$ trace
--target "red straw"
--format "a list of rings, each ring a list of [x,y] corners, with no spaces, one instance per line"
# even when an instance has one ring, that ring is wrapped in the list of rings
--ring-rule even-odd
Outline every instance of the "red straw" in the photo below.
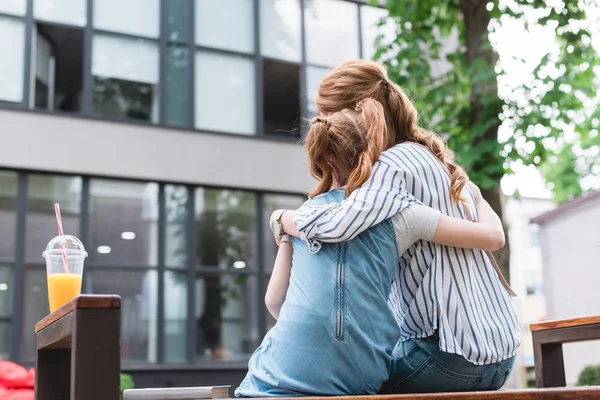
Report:
[[[54,206],[56,217],[58,228],[58,233],[62,240],[60,244],[62,251],[62,255],[65,273],[69,273],[68,265],[68,260],[64,246],[65,241],[64,238],[64,234],[62,226],[62,222],[59,204],[55,202]]]

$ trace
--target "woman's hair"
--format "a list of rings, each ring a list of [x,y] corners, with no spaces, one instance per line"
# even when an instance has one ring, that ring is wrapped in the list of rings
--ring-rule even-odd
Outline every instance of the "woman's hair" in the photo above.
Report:
[[[329,115],[344,109],[352,109],[361,101],[367,98],[375,99],[383,106],[385,122],[388,130],[392,135],[395,144],[408,141],[420,144],[429,149],[440,161],[447,170],[451,180],[451,196],[453,200],[458,201],[462,200],[460,193],[469,179],[461,167],[454,163],[454,155],[437,135],[418,126],[418,114],[414,106],[408,97],[398,85],[388,80],[387,72],[382,66],[373,62],[360,60],[346,62],[338,66],[325,76],[320,86],[316,100],[317,109],[324,115]]]
[[[387,129],[383,106],[376,100],[367,98],[347,109],[331,113],[325,117],[318,117],[313,119],[305,140],[308,153],[311,173],[319,182],[317,188],[308,195],[312,197],[331,190],[335,184],[346,185],[345,194],[348,195],[367,181],[371,173],[372,168],[382,152],[394,145],[394,135]]]

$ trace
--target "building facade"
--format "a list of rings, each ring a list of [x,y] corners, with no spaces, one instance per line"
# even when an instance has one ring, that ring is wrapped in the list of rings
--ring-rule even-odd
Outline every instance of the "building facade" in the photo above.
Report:
[[[532,219],[532,223],[539,226],[539,235],[542,252],[544,290],[548,320],[573,318],[600,314],[600,292],[598,288],[600,273],[597,262],[600,255],[600,235],[598,235],[598,227],[600,223],[600,192],[596,192],[564,204],[551,211],[542,214]],[[586,365],[600,365],[600,342],[583,342],[565,345],[563,350],[565,362],[566,380],[568,385],[575,384],[581,371]]]
[[[83,284],[85,293],[116,293],[123,297],[121,354],[123,371],[131,372],[138,386],[237,384],[245,373],[248,358],[273,322],[264,308],[263,298],[276,250],[266,221],[273,209],[299,207],[313,182],[308,173],[305,153],[299,142],[304,119],[316,114],[313,100],[320,81],[329,68],[348,59],[373,57],[378,22],[387,11],[366,5],[366,1],[317,0],[1,0],[0,11],[0,138],[0,358],[31,366],[34,360],[33,326],[48,312],[44,262],[40,254],[56,232],[52,203],[62,204],[64,232],[78,236],[88,248]]]
[[[544,285],[543,277],[542,252],[540,245],[538,226],[530,224],[530,219],[554,208],[554,203],[548,198],[517,196],[510,196],[506,202],[504,216],[509,228],[509,234],[511,255],[510,262],[510,280],[511,286],[517,294],[516,301],[522,333],[522,341],[518,356],[510,380],[506,385],[514,388],[535,387],[533,348],[530,325],[546,318],[545,302],[543,289]]]

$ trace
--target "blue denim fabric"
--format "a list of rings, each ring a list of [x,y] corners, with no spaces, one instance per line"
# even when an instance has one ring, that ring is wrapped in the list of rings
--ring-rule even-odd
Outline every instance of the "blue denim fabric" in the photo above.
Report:
[[[248,375],[234,393],[238,397],[250,397],[376,394],[384,382],[388,380],[392,365],[392,353],[399,334],[397,325],[387,302],[398,261],[394,231],[390,221],[385,221],[345,243],[324,244],[320,253],[312,254],[301,240],[293,240],[293,264],[288,291],[277,322],[250,359]],[[307,205],[326,204],[343,200],[343,191],[332,191],[310,200]]]
[[[486,365],[474,365],[461,356],[440,351],[437,335],[426,338],[410,340],[398,343],[394,351],[395,362],[390,379],[382,388],[381,393],[390,394],[477,391],[484,391],[497,390],[504,385],[512,369],[514,362],[514,357],[497,363]]]

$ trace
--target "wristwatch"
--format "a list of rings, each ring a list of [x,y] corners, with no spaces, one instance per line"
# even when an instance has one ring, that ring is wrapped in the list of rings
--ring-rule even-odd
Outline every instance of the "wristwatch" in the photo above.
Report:
[[[281,210],[279,214],[273,216],[270,222],[270,227],[275,237],[280,237],[284,235],[285,233],[282,226],[281,219],[286,210]]]

